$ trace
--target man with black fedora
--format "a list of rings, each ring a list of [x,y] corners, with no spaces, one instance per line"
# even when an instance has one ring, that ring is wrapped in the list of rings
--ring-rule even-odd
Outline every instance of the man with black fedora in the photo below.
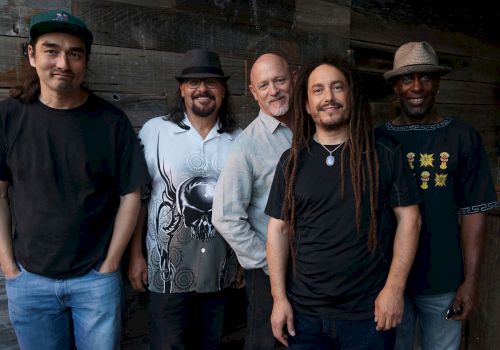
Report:
[[[184,53],[182,73],[175,77],[179,83],[179,88],[167,115],[151,119],[144,125],[139,134],[152,182],[148,197],[148,207],[143,206],[131,245],[129,275],[133,288],[142,291],[147,284],[150,297],[150,339],[152,349],[218,349],[221,343],[226,296],[224,290],[233,284],[238,265],[235,254],[212,225],[212,199],[216,183],[234,139],[239,133],[229,107],[227,81],[229,77],[223,73],[219,57],[215,52],[203,49],[195,49]],[[143,226],[147,227],[146,243],[147,249],[147,259],[142,255]]]
[[[83,21],[64,10],[53,10],[34,15],[31,21],[28,54],[31,69],[24,83],[10,91],[10,97],[0,103],[0,264],[6,278],[9,314],[21,349],[103,349],[118,349],[120,345],[122,283],[119,265],[124,251],[133,232],[140,206],[140,187],[149,181],[146,165],[133,128],[122,111],[90,92],[83,84],[88,65],[93,36]],[[11,232],[11,211],[15,214],[15,231]]]
[[[435,104],[441,76],[451,71],[448,67],[440,65],[434,49],[428,42],[410,42],[401,46],[395,53],[393,69],[384,74],[385,79],[392,85],[401,105],[401,112],[399,116],[382,127],[400,142],[418,183],[423,200],[421,205],[422,225],[417,254],[407,283],[403,321],[397,331],[396,349],[413,349],[416,319],[419,320],[422,349],[459,349],[461,338],[461,321],[469,317],[477,299],[478,271],[485,226],[485,212],[498,206],[486,154],[479,133],[469,126],[457,120],[437,114]]]

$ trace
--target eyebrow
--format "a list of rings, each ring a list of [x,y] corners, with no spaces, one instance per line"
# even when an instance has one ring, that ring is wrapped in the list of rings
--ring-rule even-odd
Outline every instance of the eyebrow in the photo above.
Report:
[[[61,48],[61,46],[55,43],[48,42],[44,42],[41,44],[43,47],[50,48]],[[75,46],[77,47],[70,47],[68,51],[79,52],[85,53],[85,49],[84,48],[80,46]]]

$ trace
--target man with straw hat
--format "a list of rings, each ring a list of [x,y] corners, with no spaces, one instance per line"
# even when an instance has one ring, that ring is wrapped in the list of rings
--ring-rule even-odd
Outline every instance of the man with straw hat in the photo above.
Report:
[[[393,69],[384,74],[384,78],[392,85],[401,105],[401,114],[395,119],[387,123],[382,127],[400,142],[418,183],[423,199],[421,206],[422,222],[418,251],[407,283],[403,323],[398,327],[396,349],[412,349],[415,336],[415,322],[419,319],[422,349],[459,349],[461,338],[461,320],[468,318],[474,306],[477,291],[479,263],[485,227],[485,212],[498,206],[488,163],[480,135],[471,127],[451,118],[442,116],[437,113],[435,106],[441,76],[449,72],[450,68],[439,65],[437,55],[428,42],[410,42],[401,46],[395,53]]]

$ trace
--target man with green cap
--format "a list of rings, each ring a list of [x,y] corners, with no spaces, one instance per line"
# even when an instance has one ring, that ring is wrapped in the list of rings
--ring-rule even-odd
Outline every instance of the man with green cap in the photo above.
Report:
[[[31,22],[28,54],[31,67],[30,76],[19,86],[12,89],[9,97],[0,103],[0,265],[5,275],[10,318],[22,349],[72,349],[75,345],[79,349],[118,349],[120,341],[121,309],[121,280],[119,264],[135,225],[140,205],[140,187],[149,181],[145,162],[133,128],[123,112],[90,92],[82,83],[87,69],[93,36],[82,20],[63,10],[55,10],[34,15]],[[15,213],[15,225],[11,225],[11,212]]]

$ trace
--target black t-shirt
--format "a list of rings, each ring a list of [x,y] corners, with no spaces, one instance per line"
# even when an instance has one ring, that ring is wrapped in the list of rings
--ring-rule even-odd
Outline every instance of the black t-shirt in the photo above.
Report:
[[[498,206],[490,170],[480,136],[473,128],[450,118],[445,118],[442,122],[434,124],[396,126],[388,123],[380,128],[392,135],[399,141],[417,180],[423,200],[420,206],[422,217],[422,226],[417,254],[407,284],[407,292],[411,295],[444,293],[454,291],[460,286],[464,277],[460,236],[459,213],[463,215],[485,211]]]
[[[149,178],[142,152],[133,128],[124,113],[106,101],[90,93],[87,101],[81,107],[65,110],[53,109],[39,102],[25,104],[15,99],[9,98],[0,103],[0,180],[10,182],[11,207],[15,218],[14,246],[15,258],[21,265],[31,272],[54,278],[63,278],[84,274],[105,258],[109,244],[121,195],[129,193],[147,182]]]
[[[355,207],[347,149],[344,161],[344,192],[342,196],[340,166],[340,150],[334,153],[337,159],[335,166],[329,167],[325,164],[325,159],[328,154],[322,146],[313,141],[310,146],[310,152],[304,149],[300,154],[295,189],[297,214],[296,232],[294,240],[296,247],[295,271],[289,266],[287,280],[287,293],[294,308],[299,312],[321,317],[354,320],[373,318],[374,302],[385,282],[390,264],[395,227],[395,217],[391,207],[406,206],[418,203],[420,199],[415,182],[403,158],[399,147],[392,138],[378,135],[376,145],[380,166],[380,188],[378,218],[378,230],[379,245],[373,254],[368,249],[367,241],[370,213],[368,190],[363,193],[360,232],[356,231]],[[282,205],[285,187],[284,171],[289,154],[289,150],[283,154],[277,167],[266,209],[267,214],[275,218],[282,218]]]

